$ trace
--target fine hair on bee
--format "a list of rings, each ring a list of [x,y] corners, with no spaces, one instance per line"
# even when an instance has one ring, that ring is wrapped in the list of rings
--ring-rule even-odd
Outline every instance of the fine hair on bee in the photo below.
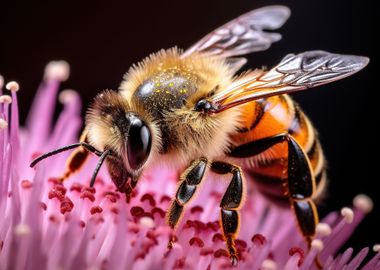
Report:
[[[238,234],[241,207],[246,190],[246,178],[255,183],[255,187],[270,200],[282,206],[292,208],[301,233],[310,247],[319,221],[315,203],[324,193],[327,184],[326,163],[316,130],[309,119],[288,94],[308,89],[338,80],[356,73],[368,64],[369,59],[362,56],[336,54],[318,50],[286,55],[278,64],[269,70],[258,69],[237,73],[247,61],[244,55],[265,50],[281,39],[281,35],[273,31],[282,26],[291,14],[286,6],[276,5],[256,9],[240,16],[210,33],[185,51],[175,48],[159,51],[133,66],[125,75],[118,91],[105,90],[98,94],[87,111],[84,130],[78,143],[56,149],[33,160],[32,167],[45,158],[75,148],[68,159],[66,169],[60,179],[64,181],[81,168],[91,152],[100,157],[90,181],[90,186],[94,185],[99,168],[105,163],[111,179],[119,191],[125,194],[128,201],[144,170],[157,164],[162,164],[180,172],[177,189],[167,213],[167,222],[174,230],[179,223],[187,204],[194,196],[209,171],[217,175],[226,175],[230,181],[220,203],[220,222],[228,253],[233,265],[237,264],[239,256],[235,246],[235,240]],[[175,236],[167,246],[172,246]]]

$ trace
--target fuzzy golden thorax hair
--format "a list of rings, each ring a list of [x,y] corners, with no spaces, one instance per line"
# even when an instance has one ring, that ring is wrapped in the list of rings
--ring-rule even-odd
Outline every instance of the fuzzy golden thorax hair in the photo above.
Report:
[[[161,153],[175,156],[177,160],[186,163],[193,159],[202,156],[212,159],[223,154],[229,144],[229,134],[236,130],[239,110],[235,108],[218,114],[211,115],[195,111],[194,107],[199,100],[213,95],[226,88],[232,81],[234,72],[224,59],[197,54],[182,58],[180,50],[174,49],[164,50],[150,56],[130,69],[126,74],[120,88],[120,93],[127,101],[133,110],[146,117],[153,118],[153,122],[160,128],[161,136]],[[146,85],[152,88],[148,101],[139,97]],[[178,105],[176,95],[186,95],[183,101]],[[174,99],[172,103],[166,100],[167,96]],[[153,95],[160,95],[156,99]],[[165,107],[169,102],[171,106]]]

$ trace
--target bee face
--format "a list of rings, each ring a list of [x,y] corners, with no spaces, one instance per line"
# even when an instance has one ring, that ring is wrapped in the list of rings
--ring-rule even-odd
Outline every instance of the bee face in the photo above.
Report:
[[[88,135],[89,142],[103,151],[110,150],[111,155],[117,159],[121,160],[124,168],[128,177],[136,181],[143,167],[149,158],[151,153],[153,141],[153,136],[154,132],[152,127],[148,125],[147,120],[132,110],[124,98],[115,92],[106,90],[97,96],[94,101],[93,105],[89,111],[86,118]],[[117,183],[118,188],[121,184]]]

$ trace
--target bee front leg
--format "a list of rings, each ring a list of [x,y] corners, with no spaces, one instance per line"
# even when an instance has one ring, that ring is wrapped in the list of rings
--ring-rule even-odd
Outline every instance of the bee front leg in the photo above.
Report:
[[[238,233],[239,225],[239,214],[238,210],[240,206],[242,201],[243,191],[243,181],[241,169],[237,166],[229,163],[223,162],[213,162],[211,166],[211,170],[218,174],[225,174],[229,173],[233,175],[230,183],[226,191],[223,196],[222,200],[220,204],[221,210],[221,224],[223,229],[223,233],[231,260],[233,266],[237,265],[237,259],[238,261],[237,253],[234,241]]]
[[[79,170],[83,165],[87,159],[90,150],[92,152],[97,152],[87,143],[87,132],[85,131],[84,130],[80,137],[80,141],[81,145],[70,154],[66,161],[66,166],[64,174],[58,179],[62,182],[66,179],[72,174]]]
[[[180,177],[181,181],[179,184],[176,194],[167,213],[167,221],[169,225],[172,229],[175,229],[183,213],[184,207],[190,200],[196,192],[197,187],[201,182],[204,176],[207,166],[207,158],[201,158],[193,161],[190,165]],[[169,242],[168,247],[171,248],[175,240],[174,236]]]

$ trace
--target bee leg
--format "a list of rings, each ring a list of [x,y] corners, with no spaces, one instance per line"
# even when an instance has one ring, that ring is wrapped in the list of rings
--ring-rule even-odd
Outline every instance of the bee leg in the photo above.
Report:
[[[315,234],[316,225],[318,224],[318,215],[315,204],[311,198],[315,191],[316,187],[315,179],[310,164],[308,157],[297,142],[291,135],[284,133],[252,142],[233,149],[229,155],[233,157],[250,157],[261,153],[278,143],[287,142],[288,146],[288,171],[287,192],[300,229],[310,248],[311,242]]]
[[[218,174],[225,174],[229,173],[233,175],[230,183],[226,191],[223,196],[222,200],[220,204],[221,210],[221,224],[223,229],[223,233],[231,260],[232,265],[236,266],[238,261],[237,252],[234,241],[239,229],[239,214],[238,210],[240,206],[242,201],[243,191],[243,181],[241,169],[239,167],[229,163],[223,162],[213,162],[211,166],[211,170]]]
[[[88,156],[90,150],[92,152],[96,152],[96,150],[91,146],[87,143],[87,133],[84,131],[81,136],[80,139],[81,146],[80,146],[72,152],[66,161],[66,168],[64,174],[58,179],[62,182],[66,179],[72,174],[79,170],[85,162]]]
[[[205,173],[207,166],[207,159],[203,158],[199,158],[201,159],[194,160],[181,176],[181,182],[180,182],[176,193],[175,198],[172,202],[168,212],[167,213],[167,222],[170,227],[174,230],[178,223],[183,213],[184,207],[190,200],[196,192],[197,187],[200,183]],[[169,242],[168,247],[171,248],[176,239],[174,235]]]

